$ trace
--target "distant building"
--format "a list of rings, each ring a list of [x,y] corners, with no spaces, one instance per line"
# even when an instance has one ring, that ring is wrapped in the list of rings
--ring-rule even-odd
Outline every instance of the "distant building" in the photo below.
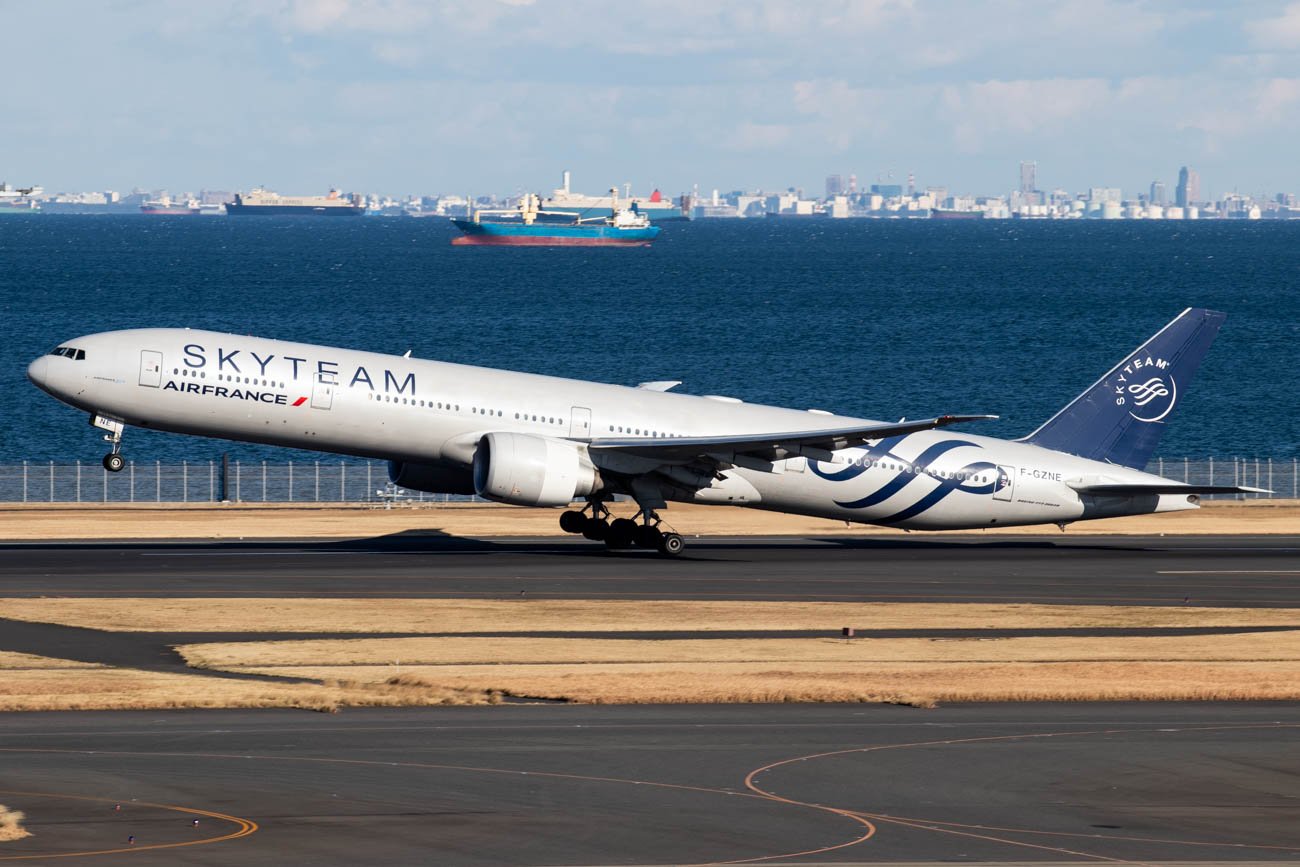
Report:
[[[1186,208],[1197,203],[1201,200],[1199,176],[1195,171],[1186,166],[1180,168],[1178,184],[1176,188],[1176,203],[1179,207]]]
[[[838,174],[834,174],[826,177],[825,184],[825,197],[828,199],[841,195],[845,192],[842,176]]]
[[[1166,188],[1164,183],[1160,181],[1153,181],[1150,186],[1149,197],[1149,203],[1162,206],[1166,204]]]
[[[871,193],[878,194],[886,198],[895,197],[901,197],[903,193],[903,189],[901,185],[897,184],[872,184],[871,189]]]
[[[1024,197],[1028,197],[1028,195],[1037,191],[1036,180],[1036,161],[1023,161],[1019,163],[1020,181],[1019,190]]]

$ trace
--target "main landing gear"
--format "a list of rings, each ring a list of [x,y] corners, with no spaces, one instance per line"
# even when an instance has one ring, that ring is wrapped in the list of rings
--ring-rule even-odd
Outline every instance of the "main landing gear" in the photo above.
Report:
[[[665,532],[660,528],[661,518],[651,509],[641,508],[633,518],[614,518],[602,501],[592,501],[583,510],[567,510],[560,517],[560,526],[565,532],[582,536],[593,541],[603,541],[610,550],[636,548],[654,550],[665,556],[675,557],[684,550],[684,540],[678,533]]]
[[[103,440],[111,444],[111,451],[103,457],[102,463],[105,470],[116,473],[121,471],[126,465],[125,459],[120,453],[122,437],[125,425],[122,421],[97,414],[93,414],[90,419],[91,426],[108,431]]]

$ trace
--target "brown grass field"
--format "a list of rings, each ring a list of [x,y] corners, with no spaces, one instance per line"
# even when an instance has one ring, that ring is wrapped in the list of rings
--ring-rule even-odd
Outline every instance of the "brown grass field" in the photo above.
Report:
[[[483,537],[562,536],[557,524],[559,510],[465,503],[412,506],[390,509],[338,504],[80,504],[0,504],[0,540],[109,539],[190,539],[227,540],[269,538],[353,538],[420,533]],[[1200,509],[1174,513],[1080,522],[1068,526],[1066,535],[1125,534],[1300,534],[1300,500],[1277,500],[1209,501]],[[787,535],[810,536],[902,535],[901,530],[730,507],[672,504],[663,514],[669,524],[688,536]],[[957,533],[1000,535],[1062,535],[1055,526],[961,531]],[[630,516],[634,508],[630,504],[615,504],[614,512]]]
[[[362,633],[423,632],[427,633],[710,630],[824,630],[837,634],[845,625],[860,629],[961,628],[966,629],[1100,627],[1300,626],[1300,609],[1249,609],[1153,606],[1088,606],[968,603],[853,603],[745,601],[476,599],[81,598],[0,598],[0,617],[118,631],[358,632]]]
[[[25,816],[23,812],[11,809],[0,803],[0,842],[12,841],[31,836],[30,832],[26,831],[22,826]]]
[[[495,703],[507,696],[598,703],[885,701],[925,706],[957,701],[1209,700],[1300,699],[1300,609],[968,604],[399,599],[53,599],[0,599],[4,617],[126,631],[427,632],[501,632],[501,638],[451,636],[212,643],[179,648],[193,667],[314,679],[317,683],[276,683],[110,668],[14,653],[0,653],[0,710],[195,707],[294,707],[328,710],[351,706]],[[1246,627],[1246,632],[1210,636],[980,638],[956,640],[836,637],[842,625],[871,630],[937,627],[964,629],[1217,626]],[[645,639],[634,633],[669,630],[790,630],[826,630],[826,639]],[[627,639],[510,636],[519,631],[561,633],[572,630],[625,632]],[[1296,627],[1282,632],[1250,632],[1262,626]]]

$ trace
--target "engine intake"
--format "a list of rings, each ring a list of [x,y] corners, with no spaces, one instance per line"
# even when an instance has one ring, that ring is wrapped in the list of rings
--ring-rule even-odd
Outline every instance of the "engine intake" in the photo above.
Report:
[[[576,444],[535,435],[503,432],[485,434],[479,441],[473,460],[473,479],[475,492],[481,497],[509,504],[531,506],[563,506],[600,488],[602,483],[599,473]]]

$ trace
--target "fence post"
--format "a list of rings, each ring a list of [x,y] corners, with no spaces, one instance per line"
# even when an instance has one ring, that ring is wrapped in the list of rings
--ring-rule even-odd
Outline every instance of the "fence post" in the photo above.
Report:
[[[1297,462],[1298,458],[1293,458],[1293,499],[1300,498],[1300,490],[1297,485],[1297,471],[1299,468]]]
[[[1157,475],[1164,476],[1164,472],[1163,457],[1158,458],[1158,470]]]
[[[262,474],[262,502],[267,502],[267,463],[264,459],[261,463]]]
[[[160,460],[156,460],[155,465],[155,501],[159,503],[161,502],[161,467]]]
[[[288,501],[293,502],[293,462],[291,459],[288,463]]]
[[[25,504],[28,500],[28,463],[25,459],[23,462],[23,501]]]
[[[53,460],[50,461],[49,490],[49,503],[55,503],[55,473]]]
[[[107,503],[108,499],[108,470],[103,467],[102,472],[103,476],[102,481],[102,502]]]
[[[235,468],[235,502],[242,502],[241,478],[242,472],[241,461],[236,461]]]
[[[1209,459],[1209,484],[1212,485],[1214,484],[1214,458],[1211,456]]]
[[[214,462],[209,458],[209,491],[208,502],[213,502],[215,497],[215,469]]]
[[[1186,456],[1184,459],[1184,482],[1185,484],[1189,483],[1189,460]]]
[[[130,503],[134,503],[134,489],[135,465],[133,460],[129,464],[129,480],[130,488],[128,500]]]
[[[81,494],[82,484],[82,468],[81,461],[78,459],[76,463],[76,502],[79,504],[82,500]]]
[[[340,463],[340,502],[342,503],[347,501],[346,492],[346,462],[341,460]]]
[[[315,478],[314,483],[315,487],[314,494],[314,501],[318,503],[320,502],[320,463],[318,460],[314,462],[315,464],[314,470]]]
[[[182,502],[188,502],[188,462],[183,460],[182,465]]]
[[[373,490],[372,474],[373,462],[367,459],[366,468],[366,488],[364,500],[368,502],[373,495]]]

